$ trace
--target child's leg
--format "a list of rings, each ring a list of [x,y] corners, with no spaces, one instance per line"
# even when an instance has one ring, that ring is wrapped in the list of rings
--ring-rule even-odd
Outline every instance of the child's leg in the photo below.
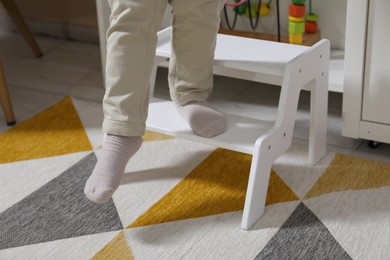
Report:
[[[211,92],[213,87],[213,70],[214,53],[216,42],[216,38],[220,23],[220,13],[226,0],[198,0],[194,1],[180,0],[173,0],[172,3],[174,19],[173,22],[172,56],[170,61],[169,74],[169,81],[171,97],[177,105],[179,112],[190,125],[195,133],[207,137],[211,137],[225,132],[227,127],[227,121],[224,115],[212,107],[205,103]]]
[[[107,135],[104,142],[102,151],[98,159],[98,161],[92,174],[87,181],[84,190],[87,198],[96,203],[104,203],[108,201],[120,184],[127,163],[132,156],[137,152],[141,145],[143,140],[141,136],[134,137],[128,136]]]
[[[142,142],[147,114],[149,91],[149,80],[154,61],[157,38],[156,34],[160,27],[161,22],[168,0],[110,0],[111,12],[110,21],[111,23],[107,33],[106,91],[103,102],[104,117],[103,132],[108,134],[103,144],[103,150],[92,174],[85,185],[85,193],[90,200],[99,203],[107,202],[119,185],[124,173],[125,167],[128,161],[138,150]]]
[[[157,33],[160,28],[163,14],[169,0],[110,0],[111,6],[110,26],[107,32],[106,88],[106,90],[103,102],[104,115],[103,132],[111,134],[130,136],[142,135],[145,129],[145,122],[147,117],[147,113],[149,94],[149,81],[154,63],[157,40]]]

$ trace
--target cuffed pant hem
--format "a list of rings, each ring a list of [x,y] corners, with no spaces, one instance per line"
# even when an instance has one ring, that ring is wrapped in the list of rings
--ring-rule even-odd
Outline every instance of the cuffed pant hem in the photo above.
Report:
[[[179,95],[175,94],[171,91],[171,98],[174,102],[177,105],[181,106],[186,104],[190,102],[205,102],[208,98],[209,97],[209,93],[205,92],[202,94],[197,93],[197,94],[192,93]]]
[[[102,127],[104,133],[109,134],[125,136],[140,136],[144,135],[146,126],[145,124],[133,123],[126,123],[122,122],[112,121],[108,119],[104,119]]]

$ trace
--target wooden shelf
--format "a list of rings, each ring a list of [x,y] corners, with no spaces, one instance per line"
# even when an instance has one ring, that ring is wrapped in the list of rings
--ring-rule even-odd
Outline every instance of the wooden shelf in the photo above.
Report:
[[[278,41],[278,39],[277,35],[270,34],[266,34],[257,32],[242,31],[236,30],[231,30],[223,28],[219,28],[219,33],[228,35],[232,35],[237,36],[250,38],[257,39],[273,41]],[[309,33],[311,34],[305,33],[303,35],[303,41],[301,45],[310,46],[317,42],[321,39],[321,33],[322,32],[318,31],[315,33]],[[281,36],[281,42],[286,43],[290,42],[287,36]]]

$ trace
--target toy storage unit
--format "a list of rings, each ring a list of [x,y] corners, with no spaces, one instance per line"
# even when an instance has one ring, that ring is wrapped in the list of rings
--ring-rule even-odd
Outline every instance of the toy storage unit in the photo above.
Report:
[[[343,99],[343,125],[342,134],[347,137],[367,139],[373,147],[373,142],[383,142],[390,143],[390,53],[389,49],[390,39],[390,32],[387,27],[390,25],[390,1],[386,0],[348,0],[345,61],[345,73]]]

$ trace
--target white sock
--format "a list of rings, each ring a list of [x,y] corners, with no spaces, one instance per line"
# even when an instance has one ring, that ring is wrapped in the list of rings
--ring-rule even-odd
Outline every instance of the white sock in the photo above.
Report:
[[[178,111],[181,116],[185,119],[195,133],[203,137],[212,137],[224,133],[227,129],[227,120],[226,116],[214,108],[210,106],[207,102],[191,102],[181,106],[177,106]]]
[[[97,203],[106,203],[118,187],[123,177],[125,168],[129,160],[139,149],[143,141],[142,136],[129,136],[107,135],[104,141],[102,151],[93,172],[87,181],[84,190],[84,192],[88,199]]]

